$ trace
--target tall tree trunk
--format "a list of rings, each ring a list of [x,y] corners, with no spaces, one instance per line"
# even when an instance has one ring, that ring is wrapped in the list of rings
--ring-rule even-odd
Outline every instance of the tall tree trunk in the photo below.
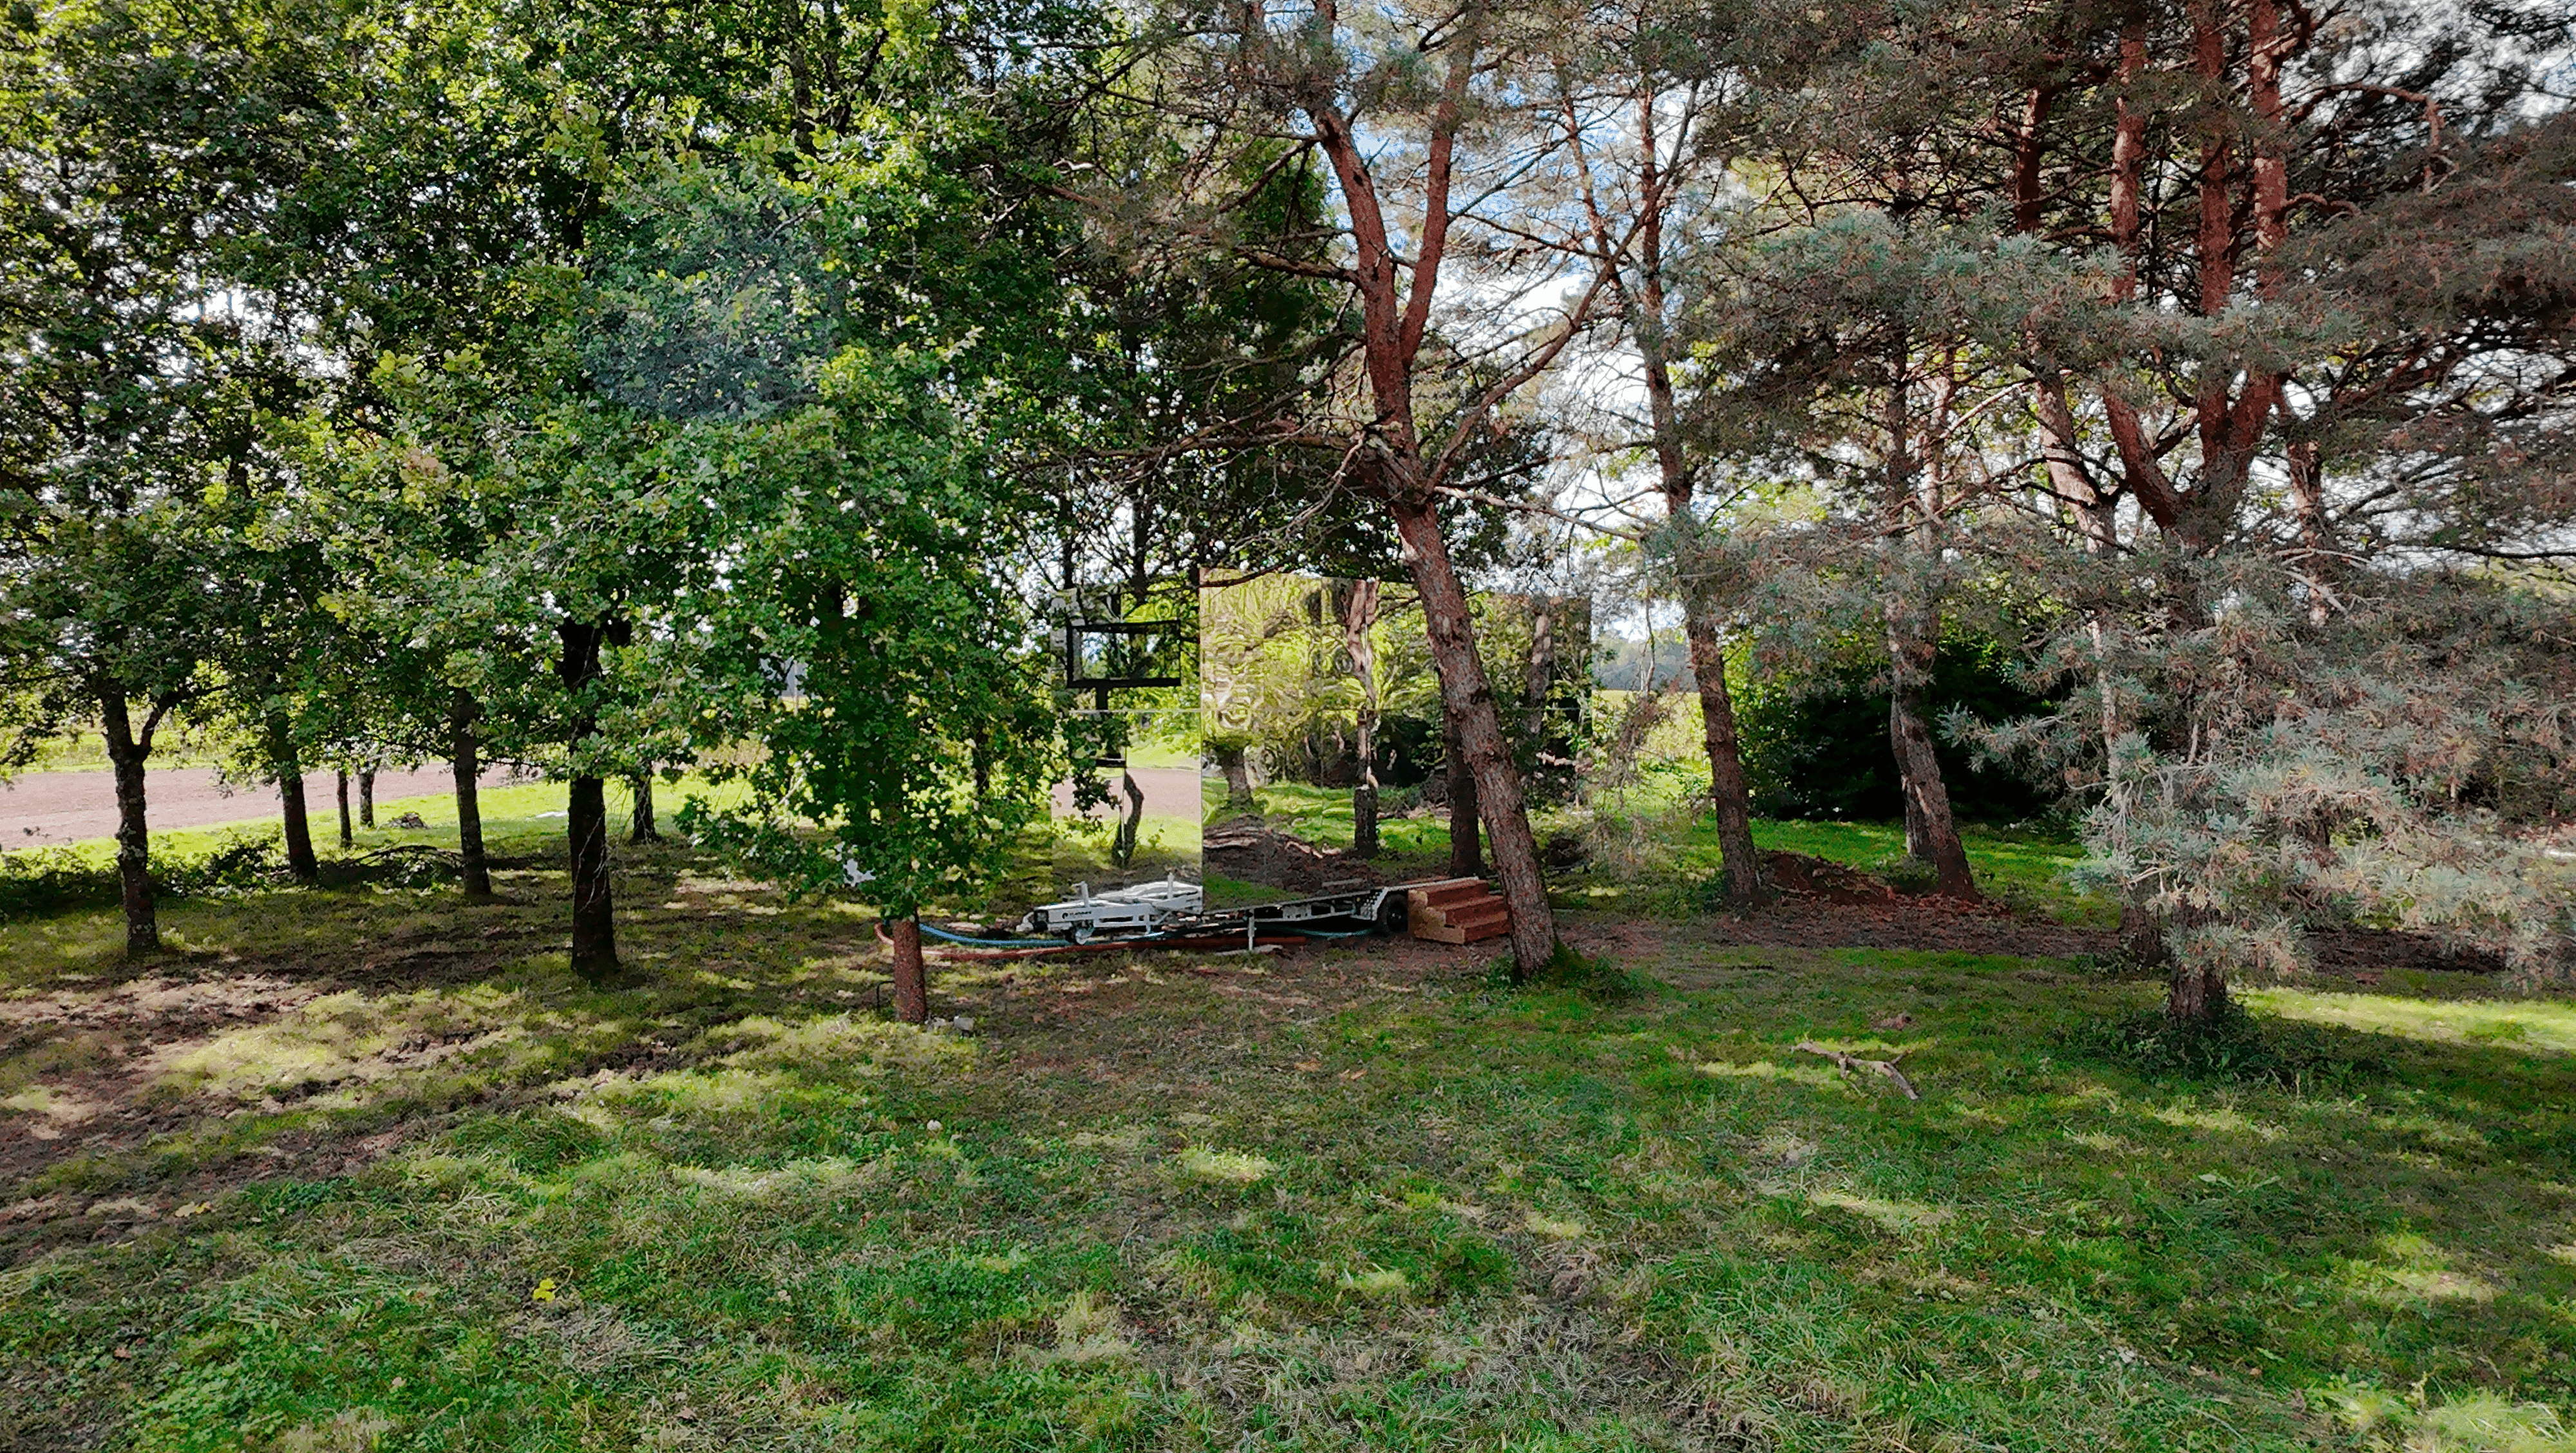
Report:
[[[608,852],[608,825],[603,778],[592,773],[571,778],[567,810],[567,843],[572,892],[571,968],[587,981],[600,982],[617,971]],[[605,632],[599,625],[567,621],[557,627],[562,649],[558,675],[575,704],[567,742],[577,754],[596,733],[598,725],[586,692],[600,677],[600,652]]]
[[[1351,581],[1344,612],[1345,644],[1353,675],[1360,687],[1360,701],[1356,713],[1356,748],[1360,777],[1353,789],[1353,856],[1364,859],[1374,858],[1381,852],[1378,813],[1379,784],[1374,764],[1374,741],[1378,715],[1378,698],[1372,632],[1378,615],[1380,583],[1374,580]]]
[[[893,920],[891,927],[893,985],[897,1018],[906,1024],[920,1025],[927,1021],[926,975],[918,914],[903,914]]]
[[[1546,729],[1546,706],[1555,671],[1554,615],[1556,602],[1551,596],[1529,596],[1532,639],[1524,670],[1523,690],[1525,705],[1523,732],[1532,748],[1533,756],[1544,748]]]
[[[1454,721],[1447,716],[1444,706],[1443,726],[1445,759],[1444,781],[1449,802],[1450,877],[1483,877],[1485,870],[1481,846],[1481,829],[1474,775],[1467,762],[1465,751]]]
[[[129,959],[142,959],[160,953],[155,897],[149,875],[150,867],[145,785],[152,733],[160,712],[155,711],[138,736],[132,728],[128,699],[122,686],[110,685],[100,689],[102,736],[112,766],[118,811],[116,836],[122,907],[126,925],[126,954]]]
[[[493,895],[479,817],[479,753],[474,725],[480,710],[468,690],[459,687],[452,692],[449,719],[454,792],[458,815],[462,889],[469,900],[489,900]]]
[[[359,826],[372,830],[376,826],[374,810],[374,790],[376,771],[372,768],[362,768],[358,775],[359,797]]]
[[[1748,778],[1743,764],[1725,665],[1716,594],[1709,581],[1685,567],[1679,593],[1685,634],[1703,725],[1703,747],[1711,770],[1710,807],[1716,823],[1729,900],[1738,907],[1755,906],[1767,898],[1767,885],[1752,836]],[[1641,160],[1635,340],[1641,356],[1660,485],[1668,521],[1687,522],[1695,490],[1695,478],[1685,451],[1669,361],[1665,323],[1666,291],[1661,271],[1664,211],[1672,191],[1662,174],[1658,114],[1652,87],[1645,87],[1638,96],[1636,132]]]
[[[630,842],[636,844],[659,841],[653,791],[653,767],[649,761],[633,780],[633,806]]]
[[[1957,829],[1940,766],[1922,710],[1922,691],[1935,657],[1939,630],[1938,609],[1917,607],[1911,599],[1916,590],[1903,556],[1919,549],[1929,554],[1939,501],[1918,497],[1909,394],[1912,359],[1901,329],[1894,354],[1884,423],[1888,433],[1887,475],[1889,544],[1895,576],[1885,610],[1890,668],[1890,740],[1903,794],[1909,857],[1932,865],[1939,893],[1969,900],[1979,897]],[[1938,453],[1946,395],[1937,394],[1926,436],[1927,454]],[[1917,517],[1910,531],[1905,522],[1909,513]]]
[[[354,846],[353,822],[350,797],[350,775],[346,769],[337,769],[336,774],[336,792],[340,844],[345,850]]]
[[[1431,500],[1398,497],[1394,510],[1400,540],[1421,603],[1446,715],[1456,723],[1459,743],[1474,783],[1474,818],[1481,820],[1490,839],[1497,887],[1509,911],[1516,977],[1526,978],[1539,972],[1553,956],[1558,940],[1518,776],[1504,740],[1495,700],[1475,647],[1467,597],[1453,569]]]
[[[266,720],[266,732],[272,768],[277,774],[281,800],[285,844],[290,872],[300,882],[310,884],[318,881],[318,861],[312,842],[301,765],[288,721],[282,713],[272,713]]]
[[[1740,907],[1757,905],[1769,896],[1752,834],[1748,779],[1742,762],[1715,611],[1706,598],[1706,590],[1686,583],[1683,600],[1685,629],[1704,730],[1704,748],[1712,773],[1710,796],[1730,901]]]
[[[1891,691],[1890,734],[1905,792],[1910,855],[1933,865],[1939,893],[1971,901],[1980,897],[1957,830],[1933,745],[1912,689]]]
[[[603,779],[597,775],[575,776],[569,784],[567,817],[569,860],[573,891],[572,967],[582,978],[596,983],[613,975],[617,969],[608,859],[608,822]]]

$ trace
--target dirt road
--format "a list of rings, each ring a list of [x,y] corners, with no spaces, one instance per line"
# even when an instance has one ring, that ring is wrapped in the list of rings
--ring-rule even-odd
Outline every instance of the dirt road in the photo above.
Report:
[[[1145,796],[1144,810],[1147,816],[1176,817],[1197,823],[1203,816],[1201,772],[1194,768],[1135,768],[1129,770]],[[1072,787],[1068,782],[1055,788],[1055,811],[1063,816],[1072,814]],[[1123,791],[1113,777],[1111,783],[1117,808],[1122,811],[1125,803]],[[1094,815],[1106,817],[1115,816],[1111,808],[1096,809]]]
[[[112,837],[118,824],[112,775],[104,771],[28,773],[0,787],[0,849],[65,844]],[[275,819],[280,812],[276,789],[265,785],[223,785],[211,769],[174,769],[150,772],[145,783],[149,826],[158,830]],[[452,791],[452,778],[447,767],[434,765],[413,771],[379,773],[374,790],[381,824],[385,802]],[[317,838],[336,835],[335,775],[325,772],[306,775],[305,791]],[[500,786],[512,781],[506,768],[487,769],[482,780],[486,786]]]

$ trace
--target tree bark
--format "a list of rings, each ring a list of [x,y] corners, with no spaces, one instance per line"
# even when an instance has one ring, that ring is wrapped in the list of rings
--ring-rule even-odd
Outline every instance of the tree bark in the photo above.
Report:
[[[1914,593],[1900,558],[1885,611],[1890,668],[1890,741],[1902,788],[1909,857],[1932,865],[1940,893],[1972,901],[1979,897],[1956,827],[1940,765],[1922,711],[1921,691],[1933,665],[1939,632],[1937,609],[1917,609],[1909,598]],[[1918,498],[1909,392],[1912,359],[1901,329],[1895,350],[1884,424],[1889,438],[1886,463],[1889,551],[1900,556],[1913,549],[1930,550],[1929,538],[1939,518],[1936,499]],[[1937,459],[1945,396],[1938,394],[1926,429],[1927,453]],[[1918,516],[1911,532],[1903,527],[1909,513]]]
[[[1898,759],[1906,797],[1910,855],[1933,865],[1938,891],[1944,895],[1973,901],[1980,897],[1957,830],[1930,736],[1910,690],[1891,691],[1891,742]],[[1922,838],[1914,839],[1919,821]]]
[[[450,708],[450,744],[455,799],[458,813],[462,889],[469,900],[489,900],[493,895],[479,817],[479,755],[474,723],[480,711],[469,692],[460,686],[453,691]]]
[[[905,914],[895,919],[891,925],[892,970],[896,1015],[903,1024],[922,1025],[927,1019],[926,976],[918,914]]]
[[[572,892],[571,968],[584,979],[596,983],[613,975],[619,967],[614,942],[613,906],[608,857],[608,824],[603,779],[594,773],[574,776],[570,782],[567,812],[567,843]],[[597,720],[587,699],[588,688],[599,679],[604,630],[596,624],[567,621],[557,627],[563,651],[557,672],[574,705],[567,742],[577,754],[597,731]]]
[[[353,822],[350,797],[350,775],[344,768],[336,771],[336,791],[340,844],[345,850],[354,846]]]
[[[371,768],[363,768],[358,775],[359,797],[359,826],[372,830],[376,826],[373,797],[376,772]]]
[[[266,729],[272,768],[278,775],[285,843],[290,872],[297,881],[310,884],[318,881],[318,860],[312,843],[301,766],[287,719],[283,714],[272,714],[267,718]]]
[[[1475,780],[1453,719],[1448,716],[1444,705],[1443,721],[1445,761],[1444,778],[1449,803],[1450,877],[1483,877],[1485,870],[1481,846],[1481,834]]]
[[[633,806],[630,843],[639,844],[660,840],[656,820],[653,786],[653,768],[648,762],[642,771],[638,772],[633,779]]]
[[[1703,747],[1711,769],[1710,806],[1717,827],[1729,901],[1739,907],[1756,906],[1768,897],[1761,862],[1751,835],[1749,789],[1727,681],[1715,593],[1708,581],[1685,570],[1680,591],[1685,636],[1703,721]],[[1671,191],[1662,175],[1656,100],[1650,87],[1640,91],[1636,123],[1641,158],[1635,340],[1641,356],[1660,485],[1668,521],[1687,518],[1696,486],[1678,422],[1677,392],[1670,373],[1664,318],[1666,291],[1661,271],[1664,210]]]
[[[1249,777],[1246,746],[1236,745],[1218,745],[1214,750],[1227,790],[1225,809],[1228,813],[1255,811],[1255,799]]]
[[[2223,972],[2213,967],[2187,967],[2177,961],[2170,975],[2167,1011],[2168,1017],[2177,1023],[2205,1025],[2223,1018],[2231,1005]]]
[[[1466,595],[1452,567],[1431,501],[1398,499],[1394,513],[1403,550],[1421,603],[1446,715],[1455,721],[1461,749],[1473,781],[1474,801],[1470,820],[1480,820],[1490,837],[1497,887],[1509,911],[1516,977],[1526,978],[1539,972],[1554,954],[1557,937],[1518,776],[1506,746],[1493,693],[1476,652]]]
[[[126,925],[126,954],[129,959],[146,958],[160,953],[155,896],[149,875],[149,845],[145,792],[146,768],[157,711],[138,737],[133,730],[127,698],[122,687],[108,686],[99,690],[103,739],[112,766],[119,818],[116,836],[122,907]]]
[[[1752,833],[1748,781],[1742,762],[1722,646],[1714,613],[1701,589],[1685,586],[1684,623],[1704,729],[1704,750],[1711,767],[1710,806],[1717,829],[1729,900],[1740,907],[1757,905],[1768,895]]]
[[[1356,714],[1356,748],[1360,777],[1353,789],[1353,856],[1363,859],[1375,858],[1380,852],[1378,813],[1379,783],[1374,765],[1374,738],[1378,715],[1378,691],[1374,666],[1373,628],[1378,614],[1380,586],[1376,580],[1354,580],[1350,585],[1344,612],[1345,646],[1361,695]]]

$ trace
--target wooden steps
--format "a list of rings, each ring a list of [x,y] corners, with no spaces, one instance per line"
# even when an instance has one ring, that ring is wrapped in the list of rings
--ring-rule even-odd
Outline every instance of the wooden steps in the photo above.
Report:
[[[1464,944],[1504,935],[1509,929],[1509,914],[1503,900],[1480,878],[1459,878],[1418,885],[1409,890],[1408,928],[1412,938],[1454,944]]]

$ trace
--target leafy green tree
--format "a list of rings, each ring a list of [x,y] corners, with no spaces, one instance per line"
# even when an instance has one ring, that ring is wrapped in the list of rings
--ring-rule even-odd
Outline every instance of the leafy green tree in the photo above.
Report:
[[[92,714],[102,727],[119,798],[118,856],[130,954],[157,950],[144,779],[158,730],[212,687],[232,583],[222,571],[222,542],[262,463],[262,417],[295,407],[301,370],[263,259],[315,133],[329,130],[331,112],[316,82],[318,13],[290,6],[240,12],[220,46],[199,43],[199,16],[185,7],[144,4],[13,11],[0,64],[0,349],[10,380],[0,391],[0,677],[35,701],[37,731]]]

